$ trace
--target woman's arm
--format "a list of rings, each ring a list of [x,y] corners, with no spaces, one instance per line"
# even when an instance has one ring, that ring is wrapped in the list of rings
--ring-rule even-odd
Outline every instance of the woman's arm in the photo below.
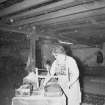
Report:
[[[48,81],[54,76],[55,72],[55,67],[56,61],[54,61],[51,67],[50,72],[50,76],[47,77],[49,78],[46,78],[43,84],[44,87]]]
[[[71,87],[76,81],[77,79],[78,81],[79,75],[79,70],[76,62],[72,57],[68,62],[68,71],[69,69],[68,73],[69,83],[68,85]]]

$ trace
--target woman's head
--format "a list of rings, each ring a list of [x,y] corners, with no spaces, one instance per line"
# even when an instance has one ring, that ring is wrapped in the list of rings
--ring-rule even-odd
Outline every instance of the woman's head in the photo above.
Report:
[[[65,50],[62,46],[58,45],[55,45],[52,49],[52,54],[56,56],[56,55],[61,54],[65,54]]]

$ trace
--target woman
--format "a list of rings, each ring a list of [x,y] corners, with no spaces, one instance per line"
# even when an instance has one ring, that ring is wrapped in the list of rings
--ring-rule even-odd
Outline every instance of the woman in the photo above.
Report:
[[[51,76],[45,80],[44,85],[45,86],[46,84],[54,75],[58,76],[58,82],[62,89],[63,89],[64,93],[66,96],[68,101],[68,105],[80,105],[81,101],[81,97],[80,86],[78,78],[79,78],[79,71],[75,60],[71,57],[66,55],[65,51],[63,47],[59,45],[55,45],[53,49],[52,48],[52,53],[54,56],[56,60],[53,62],[50,73],[51,73]]]

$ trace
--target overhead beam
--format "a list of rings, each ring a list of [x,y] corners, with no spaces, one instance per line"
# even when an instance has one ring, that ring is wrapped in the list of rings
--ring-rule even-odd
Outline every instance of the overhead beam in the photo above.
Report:
[[[94,31],[96,33],[100,32],[104,33],[105,27],[105,21],[103,21],[101,22],[96,24],[92,24],[86,23],[88,24],[84,24],[80,25],[82,24],[78,25],[74,25],[68,26],[66,28],[66,26],[62,28],[62,24],[61,27],[55,27],[57,26],[53,27],[49,27],[51,28],[47,27],[42,28],[38,31],[41,32],[41,30],[44,34],[44,32],[49,33],[55,34],[56,35],[60,34],[61,36],[61,34],[72,33],[76,33],[76,34],[81,32],[85,32],[89,30],[90,33],[91,31],[94,35]],[[46,31],[43,31],[44,29]]]
[[[23,33],[23,34],[27,34],[29,32],[22,30],[20,30],[14,27],[6,25],[1,25],[0,23],[0,30],[12,32]]]
[[[32,32],[25,31],[27,30],[27,28],[23,30],[19,30],[18,28],[8,25],[4,25],[0,24],[0,30],[4,31],[15,32],[25,34],[32,34],[37,32],[33,32],[35,31],[33,29]],[[55,35],[54,38],[50,33],[51,36],[45,34],[45,35],[38,33],[34,35],[37,37],[44,37],[42,38],[48,37],[52,37],[54,40]],[[55,37],[55,39],[56,39],[56,38]]]
[[[56,19],[60,20],[58,19],[64,20],[68,20],[65,18],[69,17],[69,19],[75,19],[73,18],[83,17],[95,14],[97,14],[95,15],[105,13],[104,9],[105,11],[105,1],[103,2],[96,2],[88,4],[85,4],[69,8],[64,9],[54,12],[39,16],[31,18],[25,20],[25,19],[21,21],[22,20],[14,22],[13,25],[22,25],[31,23],[35,22],[33,23],[37,22],[38,23],[42,21],[49,21],[50,19],[52,20],[56,20]]]
[[[101,21],[103,22],[98,22],[95,24],[89,22],[89,23],[80,24],[72,25],[74,24],[65,25],[65,27],[62,27],[62,24],[58,25],[52,25],[51,29],[52,27],[52,31],[53,29],[56,33],[56,31],[69,30],[78,29],[82,29],[86,28],[91,29],[92,28],[94,30],[98,30],[96,29],[102,30],[100,29],[104,30],[105,25],[105,21]],[[49,28],[48,26],[47,29]],[[74,19],[74,21],[75,21],[75,20]]]
[[[0,3],[2,3],[8,0],[0,0]]]
[[[78,40],[75,37],[65,36],[63,35],[63,36],[61,36],[58,34],[55,35],[54,33],[52,36],[51,34],[47,34],[47,33],[38,33],[39,38],[40,37],[46,39],[46,38],[50,40],[50,39],[61,40],[61,41],[69,42],[74,44],[85,44],[85,45],[88,45],[93,47],[95,47],[96,43],[91,42],[90,44],[89,42],[86,41],[83,41],[83,40]],[[47,37],[48,37],[48,38]],[[87,40],[87,39],[86,40]]]
[[[86,29],[88,30],[85,29],[81,31],[82,30],[76,29],[78,30],[70,31],[61,32],[63,31],[59,32],[61,31],[58,32],[57,30],[56,34],[58,34],[62,36],[63,35],[72,36],[73,33],[73,36],[79,36],[77,37],[85,36],[83,37],[87,36],[86,37],[96,34],[100,36],[103,34],[105,34],[104,28],[103,30],[90,30]],[[101,33],[101,34],[100,35],[100,33]]]
[[[29,24],[38,25],[55,25],[64,23],[68,22],[71,23],[69,22],[73,23],[74,20],[74,23],[77,19],[80,20],[81,19],[82,20],[83,19],[90,20],[90,18],[93,18],[98,16],[102,17],[100,16],[105,15],[105,8],[101,8],[101,9],[89,11],[76,14],[70,15],[59,17],[48,19],[39,21],[35,21],[32,23]]]
[[[73,25],[73,24],[69,24],[69,26],[67,25],[66,28],[62,27],[62,25],[60,25],[61,27],[59,27],[59,24],[54,24],[54,25],[51,25],[51,27],[47,27],[46,25],[44,25],[45,28],[42,28],[45,29],[47,27],[47,29],[51,28],[53,30],[53,32],[59,31],[63,29],[78,29],[78,28],[86,28],[87,27],[88,28],[89,27],[90,28],[90,27],[94,27],[94,28],[100,28],[100,29],[105,27],[105,22],[103,21],[102,22],[99,22],[97,24],[91,24],[92,23],[80,24],[80,25]],[[27,28],[24,29],[24,30],[19,30],[18,28],[16,28],[14,26],[10,26],[10,25],[2,25],[2,24],[0,24],[0,30],[5,30],[5,31],[12,31],[12,32],[24,33],[24,34],[30,33],[28,31],[26,31],[27,30]],[[90,20],[88,18],[86,20]],[[75,19],[73,21],[77,21]],[[71,26],[69,27],[69,26]],[[83,18],[84,19],[84,18]],[[79,19],[78,19],[79,20]],[[38,27],[37,28],[38,28]]]
[[[7,17],[5,18],[14,19],[25,18],[23,17],[27,18],[25,17],[30,17],[40,14],[49,12],[58,10],[64,8],[71,7],[76,5],[83,4],[91,2],[95,1],[94,0],[90,0],[82,2],[84,1],[81,0],[77,1],[71,0],[62,0],[54,3],[48,4],[50,5],[43,6],[39,8],[35,9],[25,12],[15,15]]]
[[[83,44],[91,46],[93,46],[93,44],[87,42],[81,41],[79,39],[79,41],[74,38],[62,35],[56,34],[57,35],[53,34],[50,34],[50,32],[48,33],[40,33],[40,30],[38,34],[42,37],[45,38],[45,36],[49,36],[51,40],[52,39],[61,40],[66,42],[70,42],[74,44]]]
[[[7,15],[11,13],[12,13],[23,10],[32,6],[36,6],[36,5],[44,3],[49,1],[51,0],[25,0],[25,1],[15,4],[14,5],[2,10],[0,10],[0,17],[5,16],[3,15]]]
[[[69,21],[68,19],[68,21],[60,22],[57,23],[57,21],[54,21],[51,25],[50,23],[49,25],[47,20],[47,22],[46,21],[43,23],[43,21],[41,25],[37,26],[38,27],[40,28],[38,29],[42,29],[46,30],[50,29],[54,31],[59,31],[65,29],[72,29],[70,30],[75,29],[82,28],[86,28],[86,27],[91,29],[91,27],[94,27],[95,30],[101,28],[99,29],[103,29],[105,26],[105,21],[103,20],[102,22],[102,19],[105,19],[105,14],[102,15],[94,16],[82,18],[77,19],[73,19]],[[35,23],[31,24],[31,25],[35,25],[33,24]],[[47,23],[48,24],[45,24],[44,23]],[[93,22],[94,21],[96,22]]]
[[[80,38],[81,40],[78,39],[79,37],[80,36],[71,37],[75,35],[73,34],[70,36],[65,36],[68,34],[64,34],[66,35],[59,36],[63,38],[64,37],[65,38],[70,42],[74,44],[82,44],[91,46],[95,45],[93,42],[89,43],[87,39],[82,40],[81,38]],[[83,38],[85,37],[83,36],[82,36]],[[70,32],[69,34],[71,34]],[[78,38],[77,38],[77,37],[78,37]]]
[[[37,32],[39,36],[39,37],[49,39],[60,40],[68,42],[71,42],[76,44],[77,42],[75,39],[74,41],[71,37],[70,39],[62,36],[56,35],[52,33],[48,32],[50,33],[46,32],[44,32],[44,33],[39,31]]]

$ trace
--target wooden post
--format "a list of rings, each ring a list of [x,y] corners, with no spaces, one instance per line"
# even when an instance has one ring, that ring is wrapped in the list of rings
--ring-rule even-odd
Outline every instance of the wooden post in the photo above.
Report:
[[[38,37],[35,30],[33,30],[31,34],[29,35],[31,35],[30,40],[30,53],[32,61],[32,66],[33,64],[35,68],[36,64],[36,40],[38,40]]]

